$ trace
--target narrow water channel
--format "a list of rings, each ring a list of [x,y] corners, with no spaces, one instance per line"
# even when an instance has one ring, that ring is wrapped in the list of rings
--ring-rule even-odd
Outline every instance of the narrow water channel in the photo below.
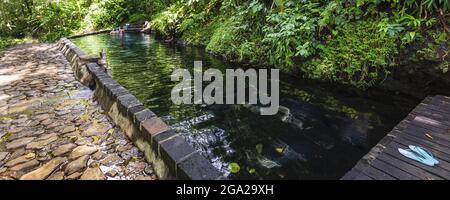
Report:
[[[290,110],[289,114],[281,113],[275,116],[261,116],[250,109],[240,105],[174,105],[170,99],[171,90],[178,83],[170,81],[170,76],[175,69],[182,68],[192,69],[194,61],[201,60],[204,68],[224,69],[242,67],[235,64],[224,62],[209,54],[201,48],[169,45],[154,39],[151,35],[137,34],[127,34],[122,37],[103,34],[74,39],[74,43],[87,53],[97,55],[102,49],[106,50],[113,78],[129,90],[149,108],[169,124],[205,155],[217,168],[232,179],[338,179],[347,171],[401,120],[402,120],[419,101],[407,97],[384,92],[359,92],[330,84],[322,84],[289,76],[285,74],[280,74],[280,104]],[[230,173],[229,163],[236,163],[240,168],[238,173]]]

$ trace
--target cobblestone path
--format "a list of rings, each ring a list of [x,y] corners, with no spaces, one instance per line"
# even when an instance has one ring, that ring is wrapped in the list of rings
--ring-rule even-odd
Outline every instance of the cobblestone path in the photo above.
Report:
[[[130,142],[122,131],[113,125],[97,103],[92,98],[93,92],[76,81],[68,63],[62,54],[56,50],[56,46],[49,44],[28,44],[14,47],[0,53],[0,179],[49,179],[53,180],[72,179],[124,179],[153,180],[157,178],[151,165],[146,162],[141,152]]]

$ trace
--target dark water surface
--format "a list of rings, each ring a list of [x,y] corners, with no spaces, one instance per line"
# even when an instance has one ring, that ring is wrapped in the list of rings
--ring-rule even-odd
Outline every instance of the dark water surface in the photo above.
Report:
[[[347,171],[401,120],[418,102],[409,98],[385,92],[357,92],[338,86],[321,84],[280,74],[280,104],[289,109],[289,113],[280,113],[274,116],[261,116],[247,107],[239,105],[174,105],[170,99],[171,90],[177,83],[169,80],[174,69],[185,68],[192,70],[194,61],[199,60],[203,61],[204,70],[208,68],[226,69],[241,67],[220,60],[207,53],[202,48],[172,46],[156,40],[151,35],[129,34],[122,37],[103,34],[74,39],[74,43],[87,53],[96,55],[105,48],[114,79],[128,89],[149,108],[181,134],[207,157],[218,169],[231,178],[240,179],[338,179]],[[240,172],[230,173],[229,166],[232,162],[240,166]]]

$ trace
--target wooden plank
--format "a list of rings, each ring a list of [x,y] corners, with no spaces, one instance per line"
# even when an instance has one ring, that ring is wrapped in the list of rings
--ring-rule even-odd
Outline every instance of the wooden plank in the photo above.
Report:
[[[448,104],[450,107],[450,102],[449,102],[447,97],[441,95],[437,95],[432,97],[432,101],[430,102],[441,102],[445,104]]]
[[[415,169],[411,171],[407,171],[410,173],[424,173],[428,175],[427,177],[434,177],[436,176],[441,177],[446,179],[450,179],[450,175],[447,171],[443,169],[438,166],[433,166],[435,167],[428,166],[421,163],[405,157],[398,152],[397,148],[406,148],[406,146],[399,144],[395,142],[390,143],[387,148],[382,155],[381,154],[378,158],[383,160],[383,156],[387,156],[388,155],[392,157],[407,163],[409,164],[406,166],[402,166],[401,169],[406,169],[411,168]],[[392,163],[390,164],[394,164],[396,163]],[[420,177],[423,178],[423,176]]]
[[[404,133],[408,135],[413,135],[417,137],[424,138],[430,141],[436,141],[441,144],[450,144],[450,137],[449,137],[442,132],[442,130],[437,131],[433,131],[425,128],[423,127],[417,126],[414,124],[409,124],[408,126],[399,131]],[[450,145],[446,145],[444,146],[448,146]],[[429,136],[425,135],[428,134]],[[431,135],[431,139],[430,137]]]
[[[413,135],[407,134],[407,132],[402,132],[402,133],[397,135],[396,139],[399,138],[406,139],[423,145],[427,145],[432,149],[434,149],[441,152],[445,154],[447,154],[448,157],[450,157],[450,150],[447,145],[443,145],[435,142],[435,141],[428,139],[425,140]]]
[[[438,121],[439,123],[448,127],[450,127],[450,116],[444,115],[439,113],[435,111],[433,111],[427,108],[422,108],[417,111],[415,111],[412,113],[418,116],[422,116],[425,117]]]
[[[365,169],[364,168],[363,174],[364,174],[376,180],[396,180],[395,178],[377,169],[370,166]]]
[[[410,174],[413,174],[423,180],[441,180],[447,177],[442,177],[429,172],[410,163],[410,160],[405,160],[397,158],[388,153],[384,153],[377,158],[381,160],[395,166],[403,171],[404,171]]]
[[[432,102],[428,103],[422,103],[424,102],[420,103],[419,104],[415,110],[417,110],[424,109],[424,108],[429,110],[433,112],[436,112],[442,115],[443,116],[447,116],[447,118],[450,114],[450,108],[448,105],[437,103]]]
[[[405,119],[405,122],[409,124],[416,124],[414,125],[435,130],[443,132],[448,131],[449,128],[450,127],[444,124],[431,124],[424,122],[420,121],[425,118],[417,116],[412,119]]]
[[[417,139],[427,141],[441,145],[445,147],[449,147],[450,145],[450,141],[447,140],[442,138],[439,135],[435,134],[431,133],[433,132],[428,131],[418,128],[410,126],[409,126],[403,130],[402,133],[409,136],[419,138]],[[425,135],[428,134],[429,136]],[[431,136],[432,138],[428,137]]]
[[[370,177],[362,173],[360,173],[360,174],[356,176],[353,180],[375,180]]]
[[[398,168],[397,166],[389,164],[388,163],[383,161],[380,159],[376,159],[370,164],[374,167],[388,174],[397,179],[404,180],[420,180],[420,178],[404,171]]]
[[[441,101],[445,103],[449,104],[449,108],[450,106],[450,97],[439,95],[436,96],[432,99],[435,99],[435,101]]]
[[[354,168],[351,169],[351,170],[344,175],[341,179],[344,180],[351,180],[355,179],[358,175],[362,174],[361,171],[358,170]]]
[[[434,104],[440,105],[444,106],[442,107],[450,108],[450,99],[449,101],[448,97],[440,96],[442,95],[438,95],[434,97],[433,97],[431,101],[430,102]]]
[[[433,141],[434,139],[439,140],[437,139],[447,142],[445,143],[450,142],[450,133],[448,136],[444,134],[442,130],[434,131],[435,130],[430,130],[426,128],[418,126],[417,126],[414,124],[409,124],[409,126],[402,130],[405,132],[413,132],[423,134],[423,135],[428,134],[433,137]]]
[[[442,110],[445,110],[445,108],[440,108],[433,105],[421,105],[421,107],[419,107],[415,110],[411,112],[416,112],[416,113],[420,111],[421,112],[423,112],[423,110],[429,110],[427,111],[435,113],[441,116],[441,118],[448,118],[450,115],[450,113],[448,113]]]
[[[437,127],[444,130],[448,129],[450,127],[436,120],[429,118],[428,118],[424,116],[416,116],[414,119],[409,122],[410,123],[418,124],[421,125],[425,125],[435,127]]]
[[[437,97],[433,98],[429,103],[431,105],[433,105],[437,107],[448,108],[450,108],[450,104],[447,102],[442,100]],[[442,111],[446,112],[444,111],[450,112],[450,110],[446,109],[445,111],[445,109]]]
[[[430,110],[427,108],[421,108],[416,111],[413,111],[412,113],[418,116],[422,116],[439,121],[442,124],[448,126],[446,127],[450,127],[450,116],[447,116],[437,112]]]
[[[450,111],[448,107],[446,105],[445,107],[442,105],[434,103],[424,104],[426,103],[420,103],[418,106],[418,108],[425,107],[428,109],[433,111],[436,112],[440,113],[444,115],[450,115]]]
[[[415,126],[421,127],[429,130],[443,133],[448,132],[449,132],[449,129],[445,126],[434,126],[424,123],[415,123],[415,121],[411,120],[407,120],[406,122],[410,124],[413,124]]]
[[[366,169],[369,165],[365,160],[364,162],[361,158],[361,160],[357,162],[355,166],[351,169],[351,173],[347,176],[351,176],[355,177],[357,174],[361,174],[362,172],[362,170]],[[348,179],[352,179],[354,178],[350,178]]]

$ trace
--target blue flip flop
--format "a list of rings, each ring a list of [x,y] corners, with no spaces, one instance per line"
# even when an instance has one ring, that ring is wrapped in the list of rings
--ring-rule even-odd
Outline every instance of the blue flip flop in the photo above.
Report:
[[[423,149],[423,148],[410,145],[409,148],[410,149],[404,149],[398,148],[399,153],[400,153],[406,157],[412,159],[429,166],[433,166],[439,163],[433,156],[431,153]]]
[[[428,159],[432,160],[433,161],[435,165],[439,164],[439,161],[438,160],[434,158],[433,154],[424,148],[411,145],[407,146],[413,151],[420,154]]]

